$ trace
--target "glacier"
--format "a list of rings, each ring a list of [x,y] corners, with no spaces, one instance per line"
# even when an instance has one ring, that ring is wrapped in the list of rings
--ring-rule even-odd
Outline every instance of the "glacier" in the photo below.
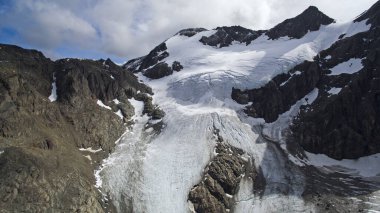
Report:
[[[289,112],[282,114],[277,121],[268,124],[262,119],[250,118],[243,113],[244,105],[238,104],[231,99],[231,88],[249,89],[261,87],[278,74],[284,73],[305,60],[311,61],[322,50],[327,48],[343,34],[351,35],[368,30],[370,26],[363,21],[356,23],[336,23],[321,27],[320,31],[310,32],[301,39],[291,39],[284,37],[277,40],[269,40],[264,34],[248,45],[236,43],[228,47],[218,48],[203,45],[199,40],[202,36],[208,36],[216,32],[212,30],[201,32],[191,37],[176,35],[165,41],[169,56],[162,61],[171,64],[178,60],[185,69],[161,79],[151,80],[138,73],[138,78],[154,90],[153,101],[165,111],[166,115],[162,120],[165,126],[157,136],[144,129],[150,118],[142,114],[142,103],[134,100],[130,100],[136,111],[133,119],[136,123],[119,140],[115,152],[110,155],[96,173],[98,187],[113,200],[118,211],[151,212],[189,212],[188,193],[202,178],[203,170],[215,155],[214,151],[215,143],[213,128],[218,128],[223,139],[232,146],[242,149],[254,161],[257,168],[261,168],[267,185],[262,196],[256,196],[253,192],[253,182],[247,178],[242,179],[239,192],[234,196],[236,204],[234,212],[314,212],[313,204],[304,202],[302,195],[305,183],[304,177],[299,168],[303,161],[287,153],[282,134],[298,111],[300,106],[314,100],[318,94],[317,88],[294,105]],[[312,161],[318,161],[317,156],[310,156]]]

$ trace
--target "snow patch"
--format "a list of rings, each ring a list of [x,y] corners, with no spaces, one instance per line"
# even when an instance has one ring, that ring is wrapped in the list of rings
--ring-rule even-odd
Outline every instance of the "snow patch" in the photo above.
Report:
[[[120,109],[116,112],[114,113],[122,119],[124,118],[124,117]]]
[[[291,75],[289,79],[288,79],[284,82],[280,84],[280,87],[285,85],[292,77],[296,75],[300,75],[302,73],[299,71],[295,71],[297,72],[291,73],[289,74]]]
[[[120,104],[120,101],[118,99],[114,99],[113,102],[116,104]]]
[[[328,92],[329,94],[334,95],[339,94],[339,92],[343,89],[341,88],[336,88],[335,87],[331,88]]]
[[[4,153],[4,151],[2,150],[0,150],[0,155]]]
[[[146,128],[145,132],[150,133],[154,130],[152,127],[147,129]]]
[[[230,198],[234,198],[232,197],[234,196],[227,193],[226,194],[225,193],[226,197]]]
[[[84,151],[88,152],[95,153],[102,151],[103,151],[102,148],[100,148],[96,150],[91,147],[87,147],[89,148],[79,148],[79,151]]]
[[[362,59],[356,58],[352,58],[347,61],[337,65],[334,67],[329,70],[331,70],[331,74],[328,75],[339,75],[344,73],[351,74],[355,73],[359,71],[363,68]]]
[[[100,106],[109,110],[111,110],[111,107],[108,106],[104,104],[101,100],[97,100],[97,104]]]
[[[302,73],[299,71],[297,71],[293,73],[292,76],[295,75],[300,75]]]
[[[336,160],[329,157],[323,154],[316,154],[305,152],[306,156],[307,156],[308,160],[304,161],[305,164],[323,168],[327,170],[327,171],[336,172],[337,168],[340,172],[363,177],[369,177],[380,176],[380,154],[376,154],[364,157],[359,158],[355,160],[343,159],[345,160]]]
[[[92,161],[92,159],[90,155],[82,155],[90,161]]]
[[[156,120],[149,120],[149,123],[152,124],[156,124],[162,122],[162,119],[158,119]]]
[[[57,100],[57,92],[56,81],[55,72],[53,75],[53,79],[52,88],[51,95],[47,98],[49,98],[50,102],[53,102]]]
[[[354,22],[350,25],[349,26],[345,33],[345,36],[343,37],[350,37],[358,33],[365,32],[371,29],[371,24],[367,24],[368,19],[367,19],[360,22]]]

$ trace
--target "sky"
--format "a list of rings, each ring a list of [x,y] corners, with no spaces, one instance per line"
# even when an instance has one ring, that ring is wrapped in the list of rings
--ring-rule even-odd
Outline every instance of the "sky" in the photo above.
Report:
[[[311,5],[317,6],[324,13],[339,22],[351,21],[374,4],[377,0],[0,0],[0,43],[13,44],[26,48],[40,49],[47,57],[54,59],[70,57],[95,59],[110,58],[116,62],[121,63],[133,58],[145,55],[152,49],[160,43],[182,29],[193,27],[200,27],[211,29],[221,26],[227,26],[238,25],[255,30],[268,29],[288,18],[294,17]]]

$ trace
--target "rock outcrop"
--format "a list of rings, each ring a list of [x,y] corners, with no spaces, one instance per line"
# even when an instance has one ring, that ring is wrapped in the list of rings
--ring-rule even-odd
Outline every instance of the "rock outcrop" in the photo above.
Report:
[[[371,30],[367,32],[358,34],[352,37],[343,39],[339,41],[330,48],[322,52],[321,56],[331,55],[331,59],[327,60],[322,60],[321,65],[323,69],[328,69],[350,58],[364,58],[362,61],[364,68],[358,72],[351,75],[347,74],[325,77],[321,83],[320,88],[328,89],[334,87],[342,88],[338,94],[321,96],[320,100],[313,105],[311,110],[307,112],[301,111],[300,115],[295,121],[292,130],[296,138],[304,149],[311,152],[325,154],[336,159],[341,159],[346,158],[353,159],[380,152],[380,112],[379,108],[380,98],[380,51],[379,26],[379,10],[373,9],[379,7],[379,1],[361,17],[370,18]]]
[[[264,118],[266,122],[270,123],[276,120],[279,115],[289,110],[293,104],[306,95],[315,88],[320,79],[321,71],[319,65],[315,62],[306,62],[293,68],[289,73],[279,75],[274,78],[267,84],[263,87],[257,89],[241,91],[240,89],[232,89],[232,98],[242,104],[247,104],[252,101],[252,104],[245,108],[245,113],[254,117]]]
[[[329,48],[323,51],[315,57],[313,62],[305,62],[297,66],[285,74],[278,75],[262,88],[242,91],[238,89],[233,89],[232,98],[243,105],[252,102],[244,111],[250,116],[263,118],[269,123],[275,121],[279,115],[289,110],[291,106],[315,88],[319,88],[319,95],[315,102],[307,106],[301,108],[299,116],[293,121],[292,129],[292,139],[296,140],[305,150],[315,153],[322,153],[336,159],[354,159],[380,152],[380,118],[379,101],[380,97],[379,78],[380,62],[379,17],[379,2],[355,21],[367,20],[371,27],[370,31],[359,33],[350,37],[343,36]],[[361,59],[364,68],[353,74],[345,73],[338,75],[330,75],[333,67],[354,58]],[[339,92],[333,94],[328,92],[333,88],[338,88]]]
[[[208,37],[204,36],[199,40],[205,45],[207,45],[222,48],[222,47],[226,47],[230,45],[234,42],[244,43],[248,45],[254,40],[260,36],[264,31],[255,31],[241,27],[242,26],[233,26],[229,27],[223,26],[225,27],[219,27],[215,29],[216,31],[217,32],[212,35]]]
[[[163,116],[163,112],[151,103],[149,96],[151,89],[138,82],[137,78],[131,73],[114,64],[111,60],[101,60],[97,61],[87,60],[65,59],[54,62],[44,57],[42,53],[34,50],[26,50],[12,45],[0,45],[0,199],[0,209],[5,212],[16,212],[28,210],[32,212],[100,212],[113,211],[112,206],[103,201],[99,192],[94,188],[95,180],[93,173],[95,168],[114,148],[115,142],[125,130],[127,121],[134,113],[134,109],[127,100],[133,97],[145,102],[146,112],[157,117]],[[52,94],[52,85],[53,81],[57,89],[57,97],[50,101],[48,97]],[[98,152],[79,151],[78,148],[90,148]],[[98,100],[107,105],[109,109],[97,105]],[[124,119],[115,114],[119,109]]]
[[[315,7],[311,6],[302,13],[294,18],[288,19],[269,30],[266,34],[270,39],[276,39],[287,36],[291,38],[295,38],[298,39],[302,37],[310,31],[315,31],[319,30],[322,25],[328,25],[334,22],[334,20],[324,14]]]
[[[206,29],[202,28],[189,28],[181,30],[175,35],[179,34],[178,35],[184,36],[191,37],[195,35],[200,32],[206,31]]]
[[[170,55],[167,51],[166,43],[162,43],[156,47],[146,56],[131,60],[126,63],[123,67],[126,71],[127,70],[134,72],[141,72],[145,76],[152,79],[159,79],[169,75],[173,74],[173,70],[177,72],[183,69],[183,66],[178,61],[174,61],[170,66],[165,62],[161,62]],[[188,31],[181,32],[180,30],[179,34],[184,33]]]
[[[233,197],[238,191],[241,178],[246,175],[251,177],[254,182],[257,175],[252,163],[243,159],[244,152],[225,143],[221,137],[217,135],[217,145],[215,149],[216,155],[205,169],[205,172],[203,176],[202,181],[191,189],[188,199],[192,208],[196,212],[207,212],[214,213],[229,212],[234,206],[234,201]],[[218,135],[218,129],[214,132]]]

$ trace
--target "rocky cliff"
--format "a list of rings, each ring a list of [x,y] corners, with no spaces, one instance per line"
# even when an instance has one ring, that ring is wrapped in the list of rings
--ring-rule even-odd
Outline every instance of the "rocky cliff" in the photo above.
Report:
[[[283,113],[289,110],[294,103],[316,88],[320,89],[319,95],[316,101],[308,106],[303,108],[295,120],[291,129],[294,137],[306,151],[317,153],[322,153],[336,159],[348,158],[352,159],[380,152],[379,136],[380,122],[379,99],[380,95],[379,84],[380,55],[379,24],[379,1],[369,10],[358,18],[354,22],[364,21],[371,26],[371,30],[348,37],[344,34],[329,48],[319,53],[312,62],[307,61],[296,66],[287,73],[276,76],[267,84],[260,88],[242,91],[238,89],[232,90],[232,97],[240,103],[245,104],[252,101],[245,111],[250,116],[264,118],[266,122],[273,122]],[[359,71],[352,73],[346,72],[352,68],[353,62],[344,68],[342,73],[331,73],[339,64],[361,59]]]
[[[112,205],[109,205],[102,200],[99,192],[94,186],[95,182],[93,172],[102,159],[114,149],[115,142],[126,129],[129,118],[135,113],[128,99],[133,97],[146,103],[147,112],[154,113],[155,108],[148,96],[152,93],[151,89],[139,82],[135,76],[116,65],[110,60],[101,60],[97,61],[72,59],[64,59],[53,62],[38,51],[24,49],[9,45],[0,45],[0,202],[0,208],[2,212],[28,211],[33,212],[104,212],[112,209]],[[99,101],[110,108],[99,107]],[[116,114],[120,110],[122,116]]]
[[[293,18],[288,19],[277,25],[271,29],[265,34],[271,39],[277,39],[281,37],[287,36],[290,38],[301,38],[307,33],[311,31],[315,31],[319,30],[322,25],[328,25],[334,22],[334,20],[324,14],[320,11],[315,6],[311,6],[308,8],[299,15]]]

